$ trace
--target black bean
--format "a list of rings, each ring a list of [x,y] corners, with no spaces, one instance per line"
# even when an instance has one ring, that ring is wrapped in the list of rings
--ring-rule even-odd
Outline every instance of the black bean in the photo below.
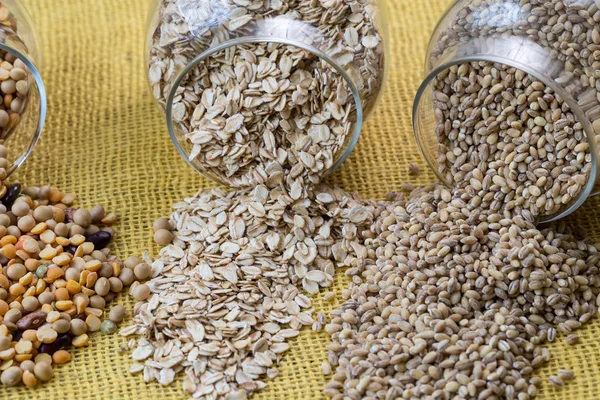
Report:
[[[86,241],[94,244],[94,248],[98,250],[105,248],[108,244],[112,238],[112,234],[109,232],[103,231],[99,231],[95,233],[86,237]]]
[[[17,183],[9,186],[5,194],[0,201],[1,201],[4,206],[8,209],[10,210],[10,209],[15,201],[19,195],[21,191],[21,185]]]
[[[59,334],[54,342],[50,343],[42,343],[38,351],[41,353],[46,353],[52,355],[57,351],[65,347],[69,346],[72,342],[73,334],[66,332],[68,333]]]
[[[77,248],[77,247],[73,245],[69,245],[65,247],[62,249],[66,252],[71,253],[69,254],[74,254]]]
[[[12,341],[18,342],[22,337],[22,335],[24,331],[19,329],[19,330],[13,333],[12,336]]]
[[[73,222],[73,217],[76,210],[77,209],[71,208],[67,208],[65,210],[64,209],[65,219],[64,223]]]

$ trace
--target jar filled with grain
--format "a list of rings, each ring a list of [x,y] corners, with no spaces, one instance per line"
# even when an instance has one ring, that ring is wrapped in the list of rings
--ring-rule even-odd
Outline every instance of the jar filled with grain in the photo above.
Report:
[[[24,5],[18,0],[0,0],[0,144],[7,144],[8,154],[0,154],[5,163],[0,166],[9,175],[21,165],[31,153],[40,137],[46,119],[46,91],[39,70],[41,63],[40,45],[36,31],[30,16]]]
[[[272,187],[303,174],[308,181],[315,181],[331,172],[345,160],[355,146],[364,121],[373,111],[382,92],[386,76],[386,51],[387,39],[383,0],[156,0],[153,5],[147,40],[147,71],[152,94],[166,115],[168,130],[177,149],[190,165],[209,178],[231,187],[251,187],[261,183]]]
[[[426,77],[416,96],[413,112],[413,123],[416,136],[425,158],[440,180],[450,187],[462,186],[498,210],[520,208],[544,221],[562,218],[580,207],[589,196],[600,193],[598,182],[598,141],[600,132],[600,2],[592,0],[461,0],[455,2],[442,18],[431,39],[426,58]]]

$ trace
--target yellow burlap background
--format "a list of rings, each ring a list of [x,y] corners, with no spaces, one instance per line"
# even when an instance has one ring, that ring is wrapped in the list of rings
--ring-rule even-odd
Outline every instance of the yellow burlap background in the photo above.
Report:
[[[169,215],[171,204],[211,183],[197,175],[178,155],[168,136],[163,118],[153,102],[146,85],[143,48],[148,1],[137,0],[25,0],[40,33],[44,58],[43,73],[49,96],[47,124],[42,139],[32,156],[15,177],[27,184],[51,184],[78,195],[79,204],[89,207],[99,203],[117,212],[120,220],[113,248],[122,257],[147,249],[156,254],[157,249],[152,242],[150,225],[156,217]],[[416,184],[429,183],[434,179],[421,157],[412,134],[411,117],[412,100],[423,74],[423,64],[427,42],[435,23],[449,4],[450,0],[391,0],[389,4],[390,38],[390,75],[383,102],[368,122],[355,153],[329,181],[367,197],[381,198],[404,182]],[[0,399],[185,399],[180,380],[170,387],[143,383],[141,376],[129,376],[130,355],[118,349],[128,341],[123,337],[94,334],[88,347],[73,351],[72,362],[56,368],[55,379],[34,390],[22,388],[0,388]],[[281,375],[269,383],[257,399],[320,399],[325,379],[320,372],[320,365],[326,356],[327,334],[314,334],[307,330],[291,342],[292,348],[281,365]],[[578,378],[559,391],[545,384],[539,399],[593,399],[600,393],[600,358],[596,344],[600,331],[600,322],[596,319],[580,331],[581,343],[574,347],[564,345],[561,338],[552,346],[553,359],[541,372],[544,378],[562,368],[570,368]],[[590,201],[574,218],[600,240],[599,201]],[[424,172],[419,178],[408,175],[408,162],[416,162]],[[317,299],[316,309],[327,312],[340,303],[326,304]],[[133,303],[125,294],[115,300],[131,309]],[[340,275],[335,290],[339,293],[348,282]]]

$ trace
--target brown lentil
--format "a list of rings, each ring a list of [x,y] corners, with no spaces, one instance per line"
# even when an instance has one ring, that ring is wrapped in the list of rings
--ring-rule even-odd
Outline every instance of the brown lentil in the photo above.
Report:
[[[163,229],[158,229],[154,234],[154,240],[157,244],[161,246],[165,246],[169,244],[173,239],[173,235],[169,230]]]
[[[115,323],[118,323],[122,322],[125,317],[126,313],[126,309],[121,305],[115,305],[111,310],[109,314],[109,319]]]
[[[41,381],[45,382],[49,381],[52,377],[54,373],[54,372],[49,362],[43,361],[38,361],[40,362],[36,362],[36,364],[34,368],[34,374],[37,379]]]

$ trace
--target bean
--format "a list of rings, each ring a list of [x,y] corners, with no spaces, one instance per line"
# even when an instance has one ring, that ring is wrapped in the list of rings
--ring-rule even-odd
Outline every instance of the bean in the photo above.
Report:
[[[19,319],[21,319],[22,315],[21,311],[18,309],[13,308],[8,311],[4,316],[4,320],[16,324]]]
[[[25,372],[26,371],[33,373],[33,371],[35,366],[35,362],[31,360],[26,360],[22,362],[21,363],[19,367]]]
[[[50,343],[54,342],[57,338],[57,333],[54,329],[50,328],[41,328],[37,330],[37,339],[43,343]]]
[[[107,278],[105,277],[100,277],[96,282],[94,288],[97,294],[101,296],[104,296],[109,293],[110,289],[110,284]]]
[[[73,222],[74,222],[78,225],[84,228],[88,227],[92,222],[92,217],[90,212],[84,209],[77,209],[73,215]]]
[[[136,277],[135,278],[134,272],[132,269],[128,268],[123,268],[120,273],[118,277],[125,286],[129,286],[130,285],[134,282]]]
[[[37,311],[39,312],[34,312],[27,315],[19,319],[16,323],[17,327],[22,330],[32,329],[36,329],[42,325],[46,321],[47,313],[42,311]]]
[[[22,217],[29,214],[30,208],[28,203],[24,201],[17,201],[12,205],[11,210],[15,216],[20,217]]]
[[[75,336],[78,336],[87,332],[87,326],[85,322],[83,320],[79,319],[74,319],[72,320],[71,321],[71,328],[70,332]]]
[[[165,230],[171,230],[171,226],[169,220],[166,218],[159,218],[154,222],[152,227],[153,227],[154,232],[155,232],[162,229]]]
[[[105,299],[102,296],[98,295],[92,295],[94,296],[90,297],[90,306],[93,308],[102,309],[105,307],[106,303]]]
[[[65,333],[69,331],[71,327],[70,323],[71,322],[65,319],[60,319],[52,323],[52,328],[59,334]]]
[[[52,355],[52,359],[55,364],[64,364],[68,362],[71,358],[70,353],[65,350],[59,350]]]
[[[109,279],[108,277],[111,292],[116,293],[117,293],[121,292],[123,288],[123,284],[121,280],[119,278],[115,277],[110,277]]]
[[[136,279],[142,281],[147,279],[151,277],[152,273],[151,267],[147,265],[149,264],[143,263],[139,263],[134,269],[134,271]]]
[[[51,343],[44,343],[40,346],[39,351],[41,353],[46,353],[52,355],[57,351],[65,347],[70,345],[72,341],[72,335],[69,333],[65,333],[57,336],[56,340]]]
[[[105,210],[103,206],[99,205],[98,205],[94,207],[93,207],[90,213],[91,214],[92,222],[96,223],[101,222],[105,215]]]
[[[95,233],[86,237],[86,241],[93,243],[95,248],[97,249],[101,249],[106,247],[112,238],[112,234],[108,232],[104,231],[99,231]]]
[[[22,380],[23,382],[27,387],[32,388],[36,386],[37,384],[37,379],[34,374],[32,370],[25,370],[23,371]],[[21,369],[22,367],[23,363],[22,365],[21,363]]]
[[[138,257],[132,256],[128,256],[124,263],[124,264],[127,268],[134,269],[138,264],[142,263],[142,260]]]
[[[101,323],[100,319],[96,316],[92,314],[88,315],[85,321],[88,329],[88,331],[93,332],[98,331],[101,327]]]
[[[28,312],[32,312],[38,309],[39,305],[39,302],[37,298],[33,296],[27,296],[29,297],[25,297],[22,301],[22,304],[24,311]]]
[[[7,209],[12,207],[16,199],[19,195],[21,191],[21,185],[17,183],[18,184],[13,184],[8,187],[6,192],[4,196],[0,200],[1,202]]]
[[[171,243],[174,237],[172,233],[168,230],[164,229],[160,229],[156,231],[154,235],[154,239],[157,244],[161,246],[166,246]]]
[[[10,348],[11,344],[11,340],[9,337],[5,336],[1,336],[0,339],[0,351],[2,351]]]

